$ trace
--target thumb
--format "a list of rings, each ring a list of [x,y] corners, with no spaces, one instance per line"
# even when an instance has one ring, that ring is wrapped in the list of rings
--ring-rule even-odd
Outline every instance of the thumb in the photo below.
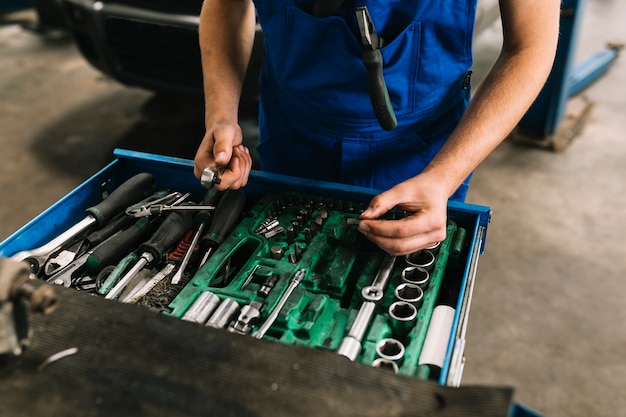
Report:
[[[236,140],[236,130],[231,126],[224,126],[215,130],[214,135],[215,143],[213,149],[214,158],[217,165],[222,166],[228,165],[232,156],[234,143]]]
[[[397,205],[398,201],[396,194],[392,188],[378,195],[373,198],[365,211],[361,214],[361,218],[366,219],[375,219],[381,217],[386,213]]]

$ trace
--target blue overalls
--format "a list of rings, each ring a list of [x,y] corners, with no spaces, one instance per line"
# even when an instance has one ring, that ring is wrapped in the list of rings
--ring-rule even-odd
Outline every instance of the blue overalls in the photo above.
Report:
[[[262,170],[326,181],[331,181],[385,190],[421,172],[441,147],[459,121],[469,101],[469,70],[472,64],[471,45],[477,0],[378,0],[374,1],[346,0],[335,16],[320,19],[310,15],[313,0],[254,0],[265,38],[266,55],[260,78],[259,153]],[[385,81],[399,126],[391,131],[382,130],[376,118],[369,98],[367,72],[363,63],[359,31],[355,16],[356,6],[367,6],[379,35],[386,41],[382,50]],[[467,190],[469,177],[451,199],[463,201]]]

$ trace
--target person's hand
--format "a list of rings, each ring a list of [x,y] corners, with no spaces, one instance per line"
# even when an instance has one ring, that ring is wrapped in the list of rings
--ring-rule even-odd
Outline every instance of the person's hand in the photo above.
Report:
[[[196,178],[200,179],[205,168],[210,166],[219,168],[221,182],[214,187],[219,190],[236,189],[243,187],[247,184],[250,171],[252,167],[252,159],[248,150],[242,143],[243,137],[241,129],[237,124],[224,123],[208,127],[204,137],[198,149],[194,159],[194,174]]]
[[[400,256],[408,254],[432,245],[445,239],[447,227],[447,206],[448,196],[442,188],[420,177],[416,176],[374,197],[366,210],[362,213],[359,231],[368,237],[371,241],[391,255]],[[397,220],[376,220],[395,207],[411,213],[405,217]]]

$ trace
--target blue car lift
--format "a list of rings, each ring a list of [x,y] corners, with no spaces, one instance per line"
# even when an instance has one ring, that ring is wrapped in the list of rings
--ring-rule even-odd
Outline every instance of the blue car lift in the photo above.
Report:
[[[556,151],[564,150],[581,131],[591,110],[592,104],[586,97],[575,96],[605,73],[617,57],[622,46],[618,45],[608,45],[606,49],[594,54],[577,66],[573,65],[581,19],[584,0],[563,0],[561,8],[560,37],[554,64],[544,88],[511,135],[513,141]]]

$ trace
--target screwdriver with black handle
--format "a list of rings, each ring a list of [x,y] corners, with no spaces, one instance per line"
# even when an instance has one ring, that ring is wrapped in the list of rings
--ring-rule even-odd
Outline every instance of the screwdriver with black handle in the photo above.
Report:
[[[200,246],[201,250],[204,254],[200,263],[198,269],[204,265],[214,250],[220,245],[235,226],[243,210],[246,200],[245,193],[240,189],[236,190],[230,189],[225,191],[218,204],[212,218],[210,226],[205,235],[200,242]]]
[[[83,254],[66,267],[50,277],[47,281],[58,285],[62,285],[66,287],[72,287],[74,282],[79,278],[89,275],[94,276],[107,266],[114,265],[118,263],[126,254],[135,250],[153,232],[155,227],[152,222],[146,218],[142,218],[126,229],[116,233],[96,246],[91,250]]]
[[[68,243],[73,241],[80,235],[90,229],[102,227],[118,214],[129,206],[136,203],[152,193],[154,185],[154,179],[151,173],[140,173],[127,180],[113,191],[108,197],[98,204],[86,209],[86,217],[63,233],[47,243],[37,248],[16,253],[10,258],[16,261],[21,261],[25,260],[30,264],[32,272],[37,276],[51,255],[55,253]]]
[[[212,216],[212,212],[208,210],[201,210],[196,213],[194,217],[194,227],[196,230],[188,249],[184,256],[178,269],[172,278],[171,283],[175,285],[180,282],[190,260],[195,248],[207,225],[211,222]],[[215,206],[219,199],[223,193],[214,188],[210,188],[207,192],[201,204],[203,206]]]
[[[159,265],[163,260],[165,253],[179,241],[192,226],[193,218],[192,211],[174,211],[169,213],[149,240],[139,246],[138,253],[141,253],[140,257],[130,270],[125,274],[105,296],[106,299],[115,299],[124,289],[137,273],[145,267],[150,267]]]

